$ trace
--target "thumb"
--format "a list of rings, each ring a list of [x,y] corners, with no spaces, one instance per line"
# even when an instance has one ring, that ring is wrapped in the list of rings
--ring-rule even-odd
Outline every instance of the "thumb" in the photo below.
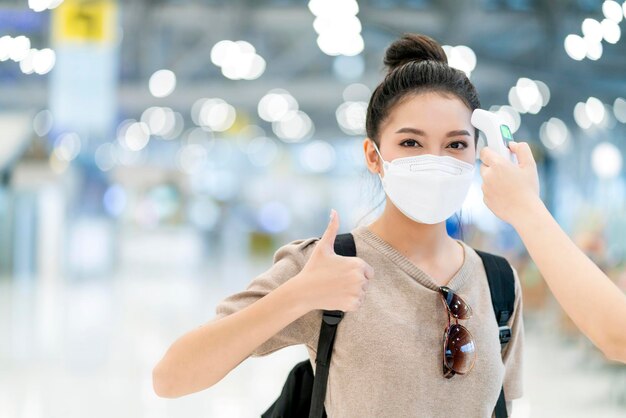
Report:
[[[532,166],[536,165],[533,155],[528,143],[524,142],[510,142],[509,147],[514,154],[516,155],[520,166]]]
[[[330,221],[323,235],[320,239],[319,246],[324,250],[334,253],[334,244],[339,227],[339,217],[336,211],[332,208],[330,217]]]

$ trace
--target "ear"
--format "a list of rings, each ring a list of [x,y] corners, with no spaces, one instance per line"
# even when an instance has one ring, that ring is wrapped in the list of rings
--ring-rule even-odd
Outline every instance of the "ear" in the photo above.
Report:
[[[369,171],[374,174],[381,173],[382,175],[382,163],[379,156],[374,147],[373,142],[370,138],[365,138],[363,143],[363,147],[364,151],[366,164]]]

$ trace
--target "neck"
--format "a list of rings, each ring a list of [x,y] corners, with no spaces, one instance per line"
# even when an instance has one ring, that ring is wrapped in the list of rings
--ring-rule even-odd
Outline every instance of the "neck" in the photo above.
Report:
[[[416,260],[423,260],[436,258],[451,248],[451,244],[456,245],[451,237],[447,233],[445,221],[437,224],[424,224],[416,222],[407,217],[395,207],[391,201],[387,198],[386,206],[382,215],[375,221],[367,226],[370,230],[411,259]]]

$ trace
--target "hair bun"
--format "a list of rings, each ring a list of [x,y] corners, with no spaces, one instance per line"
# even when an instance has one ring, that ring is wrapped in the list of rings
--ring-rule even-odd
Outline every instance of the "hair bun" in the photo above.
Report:
[[[390,72],[408,62],[413,61],[423,61],[430,60],[448,64],[447,57],[442,47],[433,39],[425,35],[410,33],[404,33],[401,38],[393,42],[386,50],[384,59],[384,63]]]

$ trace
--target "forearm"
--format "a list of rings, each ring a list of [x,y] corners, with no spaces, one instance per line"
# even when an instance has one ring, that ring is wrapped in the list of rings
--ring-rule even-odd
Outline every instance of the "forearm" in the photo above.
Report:
[[[218,382],[251,354],[253,350],[298,318],[310,311],[296,286],[290,280],[270,293],[242,310],[220,319],[208,323],[180,337],[168,350],[163,358],[153,370],[153,383],[155,391],[160,397],[177,397],[207,388]]]
[[[574,244],[557,223],[543,204],[538,200],[531,209],[517,218],[514,225],[530,254],[559,303],[583,333],[611,359],[626,362],[626,295]]]

